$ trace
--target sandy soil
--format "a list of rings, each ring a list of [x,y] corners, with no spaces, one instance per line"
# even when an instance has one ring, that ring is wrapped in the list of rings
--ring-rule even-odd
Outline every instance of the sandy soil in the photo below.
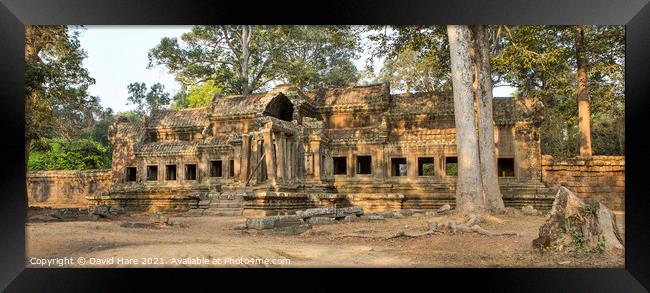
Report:
[[[27,267],[42,267],[35,262],[45,259],[55,259],[68,258],[63,267],[624,267],[624,256],[623,252],[607,252],[603,254],[575,255],[536,252],[531,245],[531,241],[536,238],[539,226],[544,222],[544,216],[499,215],[501,222],[493,221],[480,224],[485,228],[497,231],[515,231],[519,236],[485,236],[472,233],[431,235],[414,238],[403,237],[391,239],[383,238],[401,230],[423,231],[427,229],[427,217],[410,217],[380,221],[364,221],[315,226],[301,235],[280,235],[266,232],[233,230],[234,225],[245,223],[244,217],[176,217],[172,219],[183,224],[156,228],[127,228],[119,226],[122,221],[148,221],[145,215],[136,215],[113,220],[54,222],[29,222],[26,226]],[[374,238],[350,237],[345,234],[360,234],[378,237]],[[623,225],[623,218],[620,214],[619,226]],[[52,261],[48,267],[58,267]]]

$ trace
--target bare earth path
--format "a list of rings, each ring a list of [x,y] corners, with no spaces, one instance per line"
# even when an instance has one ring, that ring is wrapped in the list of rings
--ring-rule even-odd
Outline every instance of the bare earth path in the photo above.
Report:
[[[37,259],[68,258],[74,259],[74,263],[63,267],[624,267],[624,253],[610,253],[579,256],[544,254],[534,251],[530,245],[544,220],[544,216],[500,216],[504,223],[484,223],[484,227],[492,230],[517,232],[520,236],[498,236],[492,237],[475,234],[454,234],[431,235],[415,238],[386,239],[382,237],[401,230],[425,231],[427,227],[427,217],[410,217],[380,221],[364,221],[316,226],[302,235],[282,235],[252,231],[232,230],[234,226],[245,221],[244,217],[179,217],[174,219],[184,225],[158,228],[120,228],[121,221],[146,221],[146,217],[132,217],[110,221],[106,220],[87,222],[29,222],[26,227],[27,265],[31,267],[41,267],[34,263]],[[238,258],[272,260],[276,262],[258,263],[237,262]],[[380,238],[347,237],[346,234],[363,234]],[[190,259],[210,260],[208,264],[198,264]],[[82,265],[78,261],[80,257],[86,262]],[[107,264],[98,264],[99,259]],[[137,260],[138,264],[127,262]]]

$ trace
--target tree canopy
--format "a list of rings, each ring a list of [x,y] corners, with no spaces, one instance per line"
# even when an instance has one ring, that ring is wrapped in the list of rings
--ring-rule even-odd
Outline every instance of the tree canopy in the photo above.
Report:
[[[488,35],[491,41],[491,51],[492,78],[495,87],[510,86],[516,88],[515,96],[519,98],[539,97],[545,105],[544,112],[545,119],[542,125],[542,153],[565,157],[577,155],[578,145],[578,121],[576,81],[576,67],[573,26],[527,26],[488,26]],[[370,76],[375,81],[389,81],[396,91],[442,91],[450,89],[450,76],[448,42],[443,26],[370,26],[365,28],[368,35],[369,48],[372,58],[384,58],[383,67],[377,76]],[[596,155],[622,155],[624,151],[624,61],[625,34],[623,26],[585,26],[585,37],[591,112],[593,150]]]
[[[81,129],[79,125],[87,125],[101,109],[98,98],[88,94],[88,87],[95,82],[81,62],[86,56],[86,52],[82,50],[78,38],[80,29],[66,26],[26,26],[25,35],[25,58],[26,82],[25,86],[26,102],[26,115],[25,119],[26,145],[42,137],[49,137],[58,136],[70,138],[78,134]]]
[[[163,38],[158,45],[149,51],[149,67],[164,66],[184,86],[200,84],[211,80],[222,86],[223,94],[244,94],[265,89],[273,82],[285,82],[294,84],[304,88],[312,88],[328,86],[345,86],[354,85],[358,79],[358,73],[352,61],[357,54],[359,37],[352,27],[346,26],[195,26],[192,31],[184,34],[179,38]]]

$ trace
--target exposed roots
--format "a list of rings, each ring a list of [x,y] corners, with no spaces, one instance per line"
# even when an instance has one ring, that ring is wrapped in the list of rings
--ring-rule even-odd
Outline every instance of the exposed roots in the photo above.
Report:
[[[483,228],[478,224],[481,220],[485,220],[497,222],[502,220],[495,217],[488,217],[490,218],[481,217],[471,214],[466,222],[459,222],[454,219],[447,219],[441,222],[440,223],[434,220],[428,222],[429,229],[423,232],[419,231],[408,231],[402,230],[390,235],[386,237],[374,235],[370,235],[363,233],[354,233],[339,235],[335,238],[354,237],[380,239],[392,239],[402,237],[411,237],[415,238],[435,234],[443,234],[449,232],[453,234],[460,233],[476,233],[488,236],[520,236],[515,232],[503,232],[491,231]]]

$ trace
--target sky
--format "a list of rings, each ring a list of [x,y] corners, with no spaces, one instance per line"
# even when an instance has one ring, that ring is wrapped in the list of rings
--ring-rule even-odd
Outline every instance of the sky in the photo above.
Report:
[[[89,70],[91,77],[95,78],[96,83],[89,88],[89,93],[94,96],[98,96],[104,109],[110,107],[116,112],[127,111],[133,109],[134,105],[127,105],[128,90],[127,85],[133,82],[144,82],[149,86],[157,82],[163,84],[166,90],[173,95],[179,91],[181,86],[164,68],[160,66],[148,69],[148,51],[157,45],[163,37],[180,37],[183,33],[191,30],[191,26],[86,26],[81,32],[79,38],[82,48],[87,52],[87,57],[84,61],[84,66]],[[494,96],[512,96],[512,88],[500,87],[494,90]],[[362,71],[367,55],[362,53],[359,59],[353,62]],[[375,70],[379,70],[380,64],[375,63]]]

